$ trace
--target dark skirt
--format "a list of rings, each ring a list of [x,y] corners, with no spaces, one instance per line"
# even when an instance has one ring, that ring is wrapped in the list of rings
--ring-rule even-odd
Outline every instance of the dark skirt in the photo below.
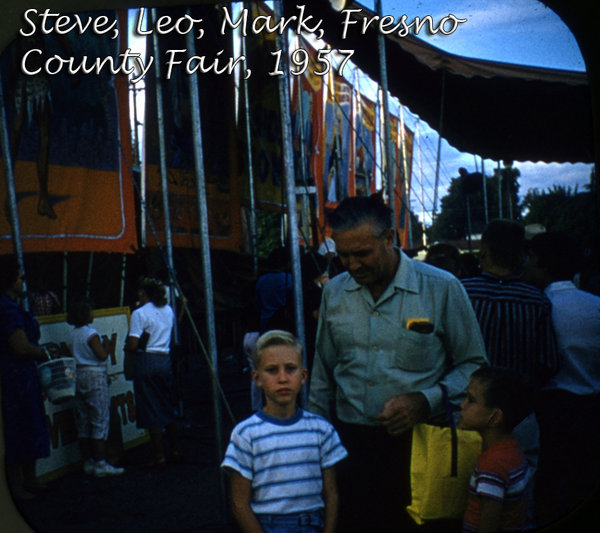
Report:
[[[174,421],[176,417],[173,389],[173,375],[170,355],[142,352],[138,352],[135,356],[134,390],[136,406],[136,424],[138,428],[155,428],[162,427]]]
[[[35,362],[23,362],[4,369],[1,376],[2,404],[4,419],[4,431],[6,447],[6,462],[10,464],[25,462],[50,455],[50,437]]]

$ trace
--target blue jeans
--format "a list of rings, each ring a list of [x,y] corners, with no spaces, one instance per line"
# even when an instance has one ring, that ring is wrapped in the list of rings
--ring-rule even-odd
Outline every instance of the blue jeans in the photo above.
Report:
[[[322,510],[315,511],[289,514],[257,514],[257,517],[265,533],[320,533],[324,526],[324,519]]]

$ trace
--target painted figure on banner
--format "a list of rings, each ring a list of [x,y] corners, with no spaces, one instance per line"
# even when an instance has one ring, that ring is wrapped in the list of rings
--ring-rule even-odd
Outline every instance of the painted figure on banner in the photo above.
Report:
[[[348,119],[344,117],[344,113],[349,117],[349,103],[340,104],[336,103],[328,103],[326,107],[326,125],[327,131],[326,162],[327,160],[324,188],[324,196],[327,202],[332,203],[336,203],[348,196],[348,185],[347,181],[348,159],[349,135]]]
[[[341,190],[340,182],[342,171],[342,142],[341,138],[342,128],[342,118],[340,109],[336,108],[333,128],[331,149],[328,161],[327,186],[327,202],[337,202],[339,194],[338,191]]]
[[[375,163],[375,126],[374,122],[375,114],[374,104],[366,99],[361,95],[358,107],[358,116],[356,122],[356,131],[355,184],[356,196],[367,196],[373,192],[373,174]]]
[[[43,34],[36,32],[30,36],[17,38],[11,49],[12,64],[16,73],[14,83],[13,96],[14,114],[10,131],[10,154],[13,168],[18,155],[25,122],[30,125],[35,120],[38,132],[37,160],[36,165],[39,194],[37,209],[38,215],[54,219],[58,218],[50,200],[48,184],[51,107],[51,85],[49,75],[44,71],[41,57],[45,55],[48,48]],[[59,43],[67,55],[73,55],[68,38],[61,34],[56,34]],[[34,75],[26,75],[19,66],[26,53],[28,58],[28,69],[40,72]],[[27,53],[33,50],[42,50],[42,55]]]
[[[111,251],[129,250],[136,240],[131,221],[134,216],[133,187],[121,172],[121,155],[126,156],[129,147],[118,144],[128,120],[120,110],[128,106],[122,76],[115,76],[106,68],[93,75],[71,74],[65,65],[57,72],[57,63],[69,61],[75,69],[85,64],[89,67],[95,58],[112,58],[117,57],[119,42],[91,32],[47,33],[39,31],[28,37],[19,35],[0,57],[0,65],[6,96],[6,120],[9,131],[10,155],[24,251],[87,251],[91,249]],[[11,220],[3,215],[0,219],[0,249],[4,252],[10,246]],[[94,12],[94,17],[104,16],[115,21],[119,15],[113,11]],[[0,206],[9,205],[5,187],[0,187]]]
[[[313,135],[312,122],[312,116],[313,96],[312,91],[305,89],[303,80],[299,80],[295,87],[298,92],[295,96],[295,104],[292,115],[293,147],[295,164],[296,182],[300,184],[312,184],[314,180],[310,171],[310,164],[312,156],[312,139]]]

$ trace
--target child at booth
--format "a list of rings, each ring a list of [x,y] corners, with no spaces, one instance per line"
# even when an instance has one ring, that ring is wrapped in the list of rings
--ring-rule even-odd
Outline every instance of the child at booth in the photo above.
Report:
[[[66,322],[74,326],[69,346],[77,364],[76,377],[75,420],[83,461],[83,469],[86,474],[101,477],[123,474],[124,469],[113,466],[106,461],[106,444],[109,429],[110,397],[108,390],[108,382],[107,364],[108,352],[105,345],[101,340],[97,330],[90,326],[93,321],[93,308],[90,302],[84,300],[71,305]]]

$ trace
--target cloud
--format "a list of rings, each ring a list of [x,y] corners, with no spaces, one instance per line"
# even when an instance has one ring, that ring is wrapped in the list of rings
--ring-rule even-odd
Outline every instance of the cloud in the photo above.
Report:
[[[411,19],[416,16],[423,17],[430,14],[436,23],[450,13],[468,20],[451,35],[428,35],[424,32],[420,33],[419,37],[444,50],[462,56],[551,68],[557,68],[584,71],[585,65],[576,41],[569,29],[554,12],[539,2],[519,0],[492,0],[481,2],[473,2],[469,0],[425,0],[412,7],[405,6],[399,7],[392,1],[384,2],[384,11],[396,17],[401,17],[406,7],[406,15]]]
[[[515,165],[521,172],[520,185],[521,183],[521,196],[525,195],[529,189],[537,188],[542,191],[546,190],[554,185],[569,186],[573,188],[577,186],[580,192],[585,191],[585,185],[588,185],[590,181],[590,175],[593,165],[581,163],[574,164],[566,163],[562,164],[554,163],[547,164],[543,163],[522,162]]]

